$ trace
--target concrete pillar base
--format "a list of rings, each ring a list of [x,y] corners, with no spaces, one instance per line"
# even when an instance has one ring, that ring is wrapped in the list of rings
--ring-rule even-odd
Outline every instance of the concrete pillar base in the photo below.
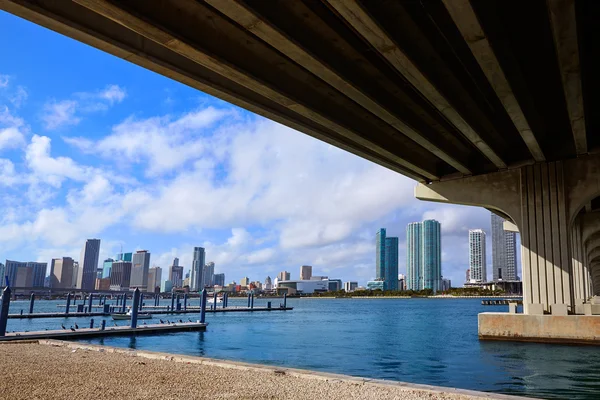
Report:
[[[583,344],[600,345],[600,316],[590,315],[536,315],[501,313],[481,313],[478,317],[478,332],[480,340],[496,340],[575,344]]]
[[[536,315],[543,315],[544,313],[544,305],[539,303],[527,303],[525,304],[524,305],[524,312],[525,314]]]
[[[551,314],[554,315],[560,315],[565,316],[569,314],[568,311],[568,306],[565,304],[551,304],[550,309],[551,307]]]

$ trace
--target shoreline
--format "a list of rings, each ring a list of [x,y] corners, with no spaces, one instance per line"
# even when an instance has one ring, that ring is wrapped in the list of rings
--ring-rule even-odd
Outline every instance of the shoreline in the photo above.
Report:
[[[356,377],[331,373],[167,353],[163,353],[55,340],[41,340],[28,342],[0,344],[0,371],[6,379],[0,380],[0,389],[8,399],[23,399],[35,397],[37,390],[45,394],[44,398],[76,398],[80,396],[102,398],[130,397],[135,398],[181,398],[190,394],[202,398],[295,399],[344,399],[348,398],[383,399],[496,399],[513,400],[529,398],[492,393],[403,382]],[[144,379],[130,379],[136,374],[143,374]]]

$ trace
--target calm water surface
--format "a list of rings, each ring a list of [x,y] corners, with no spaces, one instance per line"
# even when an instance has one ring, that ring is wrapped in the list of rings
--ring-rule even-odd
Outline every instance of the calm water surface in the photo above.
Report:
[[[480,299],[289,299],[287,303],[296,309],[287,312],[207,314],[208,330],[204,332],[189,332],[160,335],[88,339],[88,343],[277,365],[376,378],[546,398],[581,399],[600,399],[600,347],[500,342],[480,342],[477,337],[477,314],[486,311],[506,311],[507,306],[481,306]],[[81,326],[89,325],[89,318],[9,320],[8,330],[38,330],[59,328],[61,323],[68,327],[76,322]],[[37,301],[35,312],[56,311],[58,302]],[[28,311],[28,302],[12,302],[10,312]],[[197,316],[189,313],[187,317],[158,316],[173,321],[180,318],[196,320]],[[245,305],[245,300],[230,300],[230,305]],[[257,299],[254,306],[264,306],[267,300]],[[275,307],[281,299],[272,299]],[[107,318],[107,324],[112,325],[113,321]],[[103,318],[96,318],[95,325]]]

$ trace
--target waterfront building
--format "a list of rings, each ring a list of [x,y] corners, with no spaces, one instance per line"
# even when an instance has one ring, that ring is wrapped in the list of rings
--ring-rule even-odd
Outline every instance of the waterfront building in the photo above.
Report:
[[[287,289],[287,293],[290,294],[300,293],[303,294],[311,294],[317,292],[327,292],[329,285],[329,280],[290,280],[288,281],[280,281],[278,284],[278,291],[282,289]]]
[[[74,261],[73,266],[73,279],[72,286],[70,287],[76,288],[77,286],[79,271],[79,263],[78,261]]]
[[[471,279],[469,280],[472,282],[487,282],[486,259],[486,236],[484,231],[480,229],[475,229],[473,230],[469,230],[469,266]]]
[[[273,288],[272,280],[271,280],[270,276],[267,276],[264,283],[264,289],[268,291],[272,290]]]
[[[406,290],[406,276],[403,274],[399,274],[398,277],[398,289],[399,291],[403,291]]]
[[[125,261],[132,262],[132,257],[133,253],[129,252],[130,253],[118,253],[116,259],[116,261]]]
[[[194,247],[190,279],[190,291],[200,291],[204,288],[204,284],[202,280],[203,276],[203,269],[205,265],[205,249],[202,247]]]
[[[470,272],[470,268],[466,270],[465,282],[470,282],[471,278]]]
[[[47,267],[47,263],[31,262],[22,262],[10,260],[6,260],[5,265],[5,275],[8,279],[10,286],[17,287],[44,287],[44,283]]]
[[[291,279],[291,276],[290,272],[285,271],[281,271],[277,276],[277,280],[280,281],[286,281]]]
[[[493,281],[506,280],[518,280],[516,272],[516,232],[504,231],[504,224],[505,220],[501,217],[491,212],[492,240],[492,261]]]
[[[162,268],[157,266],[153,266],[155,267],[150,268],[148,273],[147,290],[149,292],[155,293],[160,291],[160,289],[162,278]]]
[[[98,278],[100,279],[96,279],[96,284],[95,289],[104,291],[105,290],[110,290],[110,278]]]
[[[343,286],[342,281],[341,279],[329,279],[329,285],[328,290],[332,292],[334,292],[342,290]]]
[[[377,231],[376,236],[376,279],[383,281],[385,278],[385,247],[386,233],[386,229],[382,228]]]
[[[131,274],[132,268],[132,262],[128,261],[115,261],[112,265],[110,280],[110,290],[117,291],[128,291],[130,287]]]
[[[204,287],[213,287],[214,285],[214,269],[215,265],[214,262],[210,262],[206,264],[205,265],[203,269],[203,276],[202,280],[204,285]]]
[[[98,264],[101,239],[88,239],[82,247],[79,263],[79,269],[77,279],[77,284],[76,288],[86,291],[91,291],[95,289],[96,273]]]
[[[384,281],[382,280],[375,280],[371,281],[368,281],[367,284],[367,289],[370,290],[384,290]]]
[[[113,258],[109,258],[103,261],[102,275],[102,278],[109,278],[112,266],[112,264],[115,260],[111,259]]]
[[[426,220],[422,222],[410,223],[407,227],[407,290],[413,290],[417,291],[425,289],[432,289],[434,293],[441,289],[441,226],[439,222],[435,220]]]
[[[441,290],[443,291],[447,291],[451,289],[451,281],[450,279],[442,278]]]
[[[344,283],[344,288],[345,292],[352,292],[356,290],[358,286],[358,283],[354,281],[349,281]]]
[[[328,276],[318,276],[314,275],[312,276],[311,276],[309,280],[327,280],[329,279]]]
[[[384,290],[390,290],[395,291],[399,290],[398,287],[398,248],[399,242],[397,237],[385,237],[385,251],[384,278]]]
[[[161,292],[166,293],[172,292],[173,288],[173,284],[171,280],[167,280],[165,281],[164,281],[161,287]]]
[[[240,285],[243,286],[249,286],[250,282],[249,278],[247,277],[243,277],[240,282]]]
[[[183,266],[179,266],[178,263],[178,259],[176,259],[175,258],[174,262],[172,266],[170,267],[169,272],[169,280],[175,288],[180,288],[184,286],[183,281]],[[177,265],[175,261],[175,260],[177,260]]]
[[[132,259],[132,266],[130,284],[130,288],[139,288],[143,292],[147,291],[148,283],[148,276],[150,261],[151,253],[146,250],[139,250],[134,253]]]
[[[51,263],[50,284],[50,288],[73,288],[74,260],[70,257],[64,257],[62,258],[58,258],[52,259]]]
[[[312,266],[306,265],[304,265],[300,267],[300,280],[310,280],[312,276]]]
[[[214,274],[214,285],[224,287],[225,285],[225,274],[223,273],[217,273],[219,274]]]

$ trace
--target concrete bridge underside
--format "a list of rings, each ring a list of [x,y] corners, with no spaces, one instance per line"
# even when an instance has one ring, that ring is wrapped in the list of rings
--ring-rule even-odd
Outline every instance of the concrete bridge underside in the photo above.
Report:
[[[600,0],[384,0],[380,1],[352,0],[155,0],[0,0],[2,9],[286,125],[417,180],[416,196],[420,199],[486,207],[510,219],[521,234],[525,313],[573,314],[583,311],[583,303],[600,294],[600,166],[600,112],[600,57],[594,57],[594,46],[600,42]]]

